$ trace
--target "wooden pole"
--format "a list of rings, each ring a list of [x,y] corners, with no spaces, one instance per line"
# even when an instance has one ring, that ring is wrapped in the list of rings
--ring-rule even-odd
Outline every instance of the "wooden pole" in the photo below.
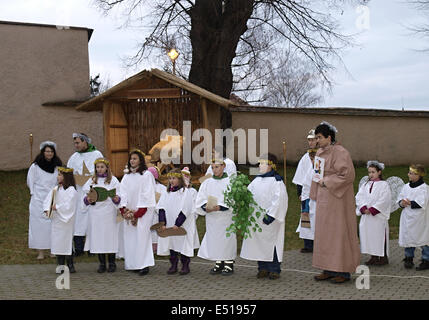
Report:
[[[33,160],[33,155],[32,151],[33,143],[33,135],[31,132],[29,136],[30,150],[30,164]]]
[[[283,158],[284,172],[284,181],[286,185],[286,143],[287,142],[283,141],[283,156],[284,160]]]

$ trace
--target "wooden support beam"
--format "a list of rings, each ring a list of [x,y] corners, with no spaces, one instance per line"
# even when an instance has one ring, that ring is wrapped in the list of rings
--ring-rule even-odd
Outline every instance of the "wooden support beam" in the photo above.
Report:
[[[111,96],[116,98],[135,99],[140,99],[171,98],[180,98],[182,97],[180,88],[158,88],[154,89],[130,89],[118,92],[118,93]]]

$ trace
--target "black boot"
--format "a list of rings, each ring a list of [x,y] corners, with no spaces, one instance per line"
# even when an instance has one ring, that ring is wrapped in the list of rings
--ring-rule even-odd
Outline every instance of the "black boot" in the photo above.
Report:
[[[66,265],[65,264],[65,256],[63,255],[58,255],[56,256],[57,260],[57,269],[56,273],[60,274],[61,272],[61,274],[65,271],[63,270],[59,271],[58,268],[58,267]]]
[[[178,257],[178,253],[172,250],[170,250],[170,258],[169,258],[171,265],[167,272],[167,274],[175,274],[177,271],[178,262],[179,258]]]
[[[116,253],[111,253],[107,254],[108,258],[108,262],[109,264],[107,272],[114,272],[116,271],[115,254]]]
[[[190,257],[186,256],[182,254],[181,253],[180,259],[182,264],[182,268],[180,272],[178,273],[181,275],[185,275],[189,273],[190,271],[189,265],[190,263]]]
[[[106,270],[106,255],[104,254],[98,254],[98,258],[100,263],[99,266],[99,268],[97,270],[98,273],[104,273]]]
[[[76,271],[74,267],[73,259],[73,255],[68,255],[70,256],[66,256],[66,262],[69,269],[70,274],[71,273],[75,273]]]
[[[412,268],[414,265],[413,261],[413,257],[406,257],[401,261],[404,261],[404,267],[408,269]]]
[[[419,271],[429,269],[429,261],[427,260],[422,259],[421,264],[420,262],[419,266],[416,267],[416,270]]]

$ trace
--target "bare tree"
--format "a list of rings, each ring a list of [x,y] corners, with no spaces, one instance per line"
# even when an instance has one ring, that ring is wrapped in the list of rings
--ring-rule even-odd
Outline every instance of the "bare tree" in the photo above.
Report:
[[[314,69],[311,64],[295,55],[290,52],[284,54],[276,67],[272,69],[266,88],[262,92],[258,100],[269,106],[294,108],[314,105],[322,102],[323,98],[321,94],[321,82],[316,71]]]
[[[428,17],[429,19],[429,0],[409,0],[409,3],[413,6],[424,15]],[[409,27],[410,30],[414,32],[419,36],[420,36],[424,38],[429,38],[429,23],[418,25],[417,25]],[[426,48],[419,51],[428,52],[429,52],[429,47]]]
[[[237,91],[246,89],[251,90],[265,85],[266,73],[261,68],[276,50],[287,44],[299,52],[312,64],[319,75],[326,83],[330,84],[329,72],[333,67],[331,63],[335,58],[341,60],[338,51],[350,44],[350,38],[338,32],[338,26],[331,13],[346,4],[363,2],[359,0],[317,0],[311,1],[267,0],[155,0],[150,2],[150,10],[148,1],[138,0],[94,0],[105,13],[116,7],[122,7],[127,17],[138,16],[137,22],[145,25],[149,33],[140,45],[136,55],[131,58],[130,63],[138,63],[150,57],[154,48],[163,50],[174,45],[182,52],[181,58],[187,63],[176,70],[191,82],[224,97],[228,98],[233,88]],[[222,127],[231,127],[231,116],[226,110],[222,115]],[[147,15],[138,15],[139,10],[149,12]],[[125,24],[136,23],[128,19]]]

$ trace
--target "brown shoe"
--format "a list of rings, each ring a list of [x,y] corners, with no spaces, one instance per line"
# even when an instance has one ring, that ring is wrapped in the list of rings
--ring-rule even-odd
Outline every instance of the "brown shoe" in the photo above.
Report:
[[[332,283],[336,284],[340,284],[345,282],[350,281],[350,278],[346,278],[341,276],[337,276],[333,278],[329,281]]]
[[[372,255],[370,259],[366,262],[365,261],[365,265],[372,265],[377,264],[377,263],[379,259],[379,257],[378,256],[374,256]]]
[[[271,272],[270,272],[268,277],[270,278],[268,279],[275,280],[280,278],[280,274],[279,273]]]
[[[389,257],[385,256],[383,257],[379,257],[379,259],[373,264],[379,266],[385,265],[389,263],[388,258]]]
[[[257,278],[264,278],[268,277],[269,273],[267,270],[260,270],[257,274]]]
[[[330,279],[334,277],[334,276],[328,274],[323,272],[323,273],[320,274],[316,276],[314,276],[314,279],[317,281],[322,281]]]

